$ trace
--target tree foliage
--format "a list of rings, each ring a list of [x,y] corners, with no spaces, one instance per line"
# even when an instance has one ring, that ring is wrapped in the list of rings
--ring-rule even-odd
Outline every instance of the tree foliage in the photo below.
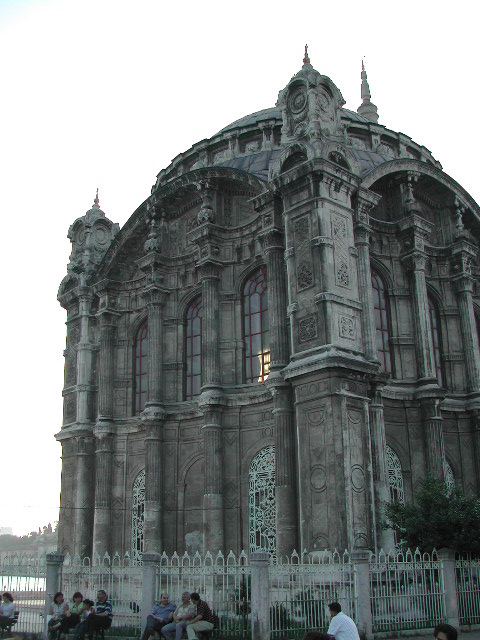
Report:
[[[434,549],[449,548],[462,553],[469,553],[480,557],[480,498],[467,498],[459,489],[450,490],[443,482],[427,477],[422,482],[415,496],[414,504],[391,503],[386,505],[385,510],[387,521],[384,526],[392,529],[396,534],[397,540],[401,540],[403,545],[412,549],[418,548],[423,551],[430,551]]]

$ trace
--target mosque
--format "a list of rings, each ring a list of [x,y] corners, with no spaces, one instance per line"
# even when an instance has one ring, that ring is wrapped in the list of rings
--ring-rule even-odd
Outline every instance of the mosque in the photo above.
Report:
[[[302,67],[279,93],[276,105],[241,118],[181,153],[158,174],[150,194],[121,229],[106,217],[98,201],[68,229],[73,251],[57,296],[67,315],[63,425],[56,437],[63,449],[59,551],[75,554],[126,552],[138,563],[144,551],[265,550],[278,558],[296,549],[371,549],[392,545],[391,534],[380,526],[386,501],[411,501],[419,481],[428,473],[473,496],[480,492],[480,359],[478,337],[480,297],[477,249],[480,233],[480,208],[423,145],[380,124],[362,65],[362,103],[356,112],[345,109],[342,94],[333,81],[313,68],[306,49]]]

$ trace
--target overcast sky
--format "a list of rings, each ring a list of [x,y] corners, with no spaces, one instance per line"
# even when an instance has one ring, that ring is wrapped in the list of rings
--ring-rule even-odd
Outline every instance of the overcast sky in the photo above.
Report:
[[[0,0],[0,70],[2,81],[0,104],[0,208],[4,241],[0,256],[3,276],[2,348],[2,450],[3,506],[0,526],[12,526],[16,534],[26,533],[58,518],[61,451],[53,436],[61,428],[65,313],[56,300],[58,286],[65,274],[71,246],[66,236],[70,224],[89,209],[99,186],[101,207],[110,219],[123,225],[139,204],[147,198],[157,173],[177,155],[241,116],[275,105],[278,93],[301,67],[305,42],[314,68],[331,78],[343,94],[348,109],[356,110],[360,103],[361,60],[364,56],[373,100],[378,107],[381,125],[406,134],[429,149],[447,172],[480,201],[477,153],[480,136],[475,120],[479,109],[478,19],[474,2],[368,2],[277,1],[205,2],[143,0]]]

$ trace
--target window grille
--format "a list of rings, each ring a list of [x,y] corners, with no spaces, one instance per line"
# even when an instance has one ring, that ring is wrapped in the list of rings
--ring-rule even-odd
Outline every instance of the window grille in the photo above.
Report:
[[[135,376],[135,414],[138,414],[144,410],[147,398],[148,382],[148,326],[146,320],[140,327],[137,333],[135,344],[135,354],[134,358]]]
[[[275,557],[276,551],[276,507],[275,484],[275,447],[271,445],[260,450],[250,463],[249,474],[249,542],[250,552],[263,550]]]
[[[132,537],[131,544],[132,552],[131,556],[133,563],[137,564],[141,563],[144,546],[144,516],[145,494],[145,472],[144,470],[139,473],[134,482],[132,500]]]
[[[450,465],[447,460],[444,460],[444,480],[447,487],[448,492],[450,495],[455,488],[455,481],[453,471]]]
[[[202,383],[202,321],[203,307],[201,298],[197,298],[187,309],[186,318],[185,347],[185,398],[190,399],[200,394]]]
[[[404,488],[403,473],[400,461],[398,456],[387,444],[386,448],[390,495],[391,502],[396,503],[405,504]]]
[[[268,378],[270,363],[269,325],[266,268],[262,267],[245,283],[243,298],[244,320],[245,354],[245,383],[262,383]]]
[[[390,347],[390,340],[389,323],[385,293],[385,289],[383,281],[377,274],[372,273],[371,277],[374,305],[374,309],[376,332],[376,338],[377,356],[381,366],[381,370],[389,374],[392,374],[392,361]]]

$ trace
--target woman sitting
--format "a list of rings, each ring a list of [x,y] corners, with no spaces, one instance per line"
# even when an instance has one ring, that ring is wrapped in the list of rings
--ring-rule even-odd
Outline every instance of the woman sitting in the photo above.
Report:
[[[83,595],[79,592],[75,592],[72,597],[73,603],[65,614],[61,622],[60,633],[68,633],[68,630],[74,628],[78,625],[81,620],[82,614],[88,605],[83,601]]]
[[[58,592],[54,595],[52,604],[49,612],[51,616],[52,616],[47,625],[48,629],[48,634],[49,638],[55,638],[55,632],[60,628],[63,619],[66,614],[69,610],[69,605],[64,599],[63,592]]]
[[[2,602],[0,605],[0,627],[3,628],[9,626],[14,618],[14,608],[13,599],[12,595],[8,592],[4,592],[2,596]]]

